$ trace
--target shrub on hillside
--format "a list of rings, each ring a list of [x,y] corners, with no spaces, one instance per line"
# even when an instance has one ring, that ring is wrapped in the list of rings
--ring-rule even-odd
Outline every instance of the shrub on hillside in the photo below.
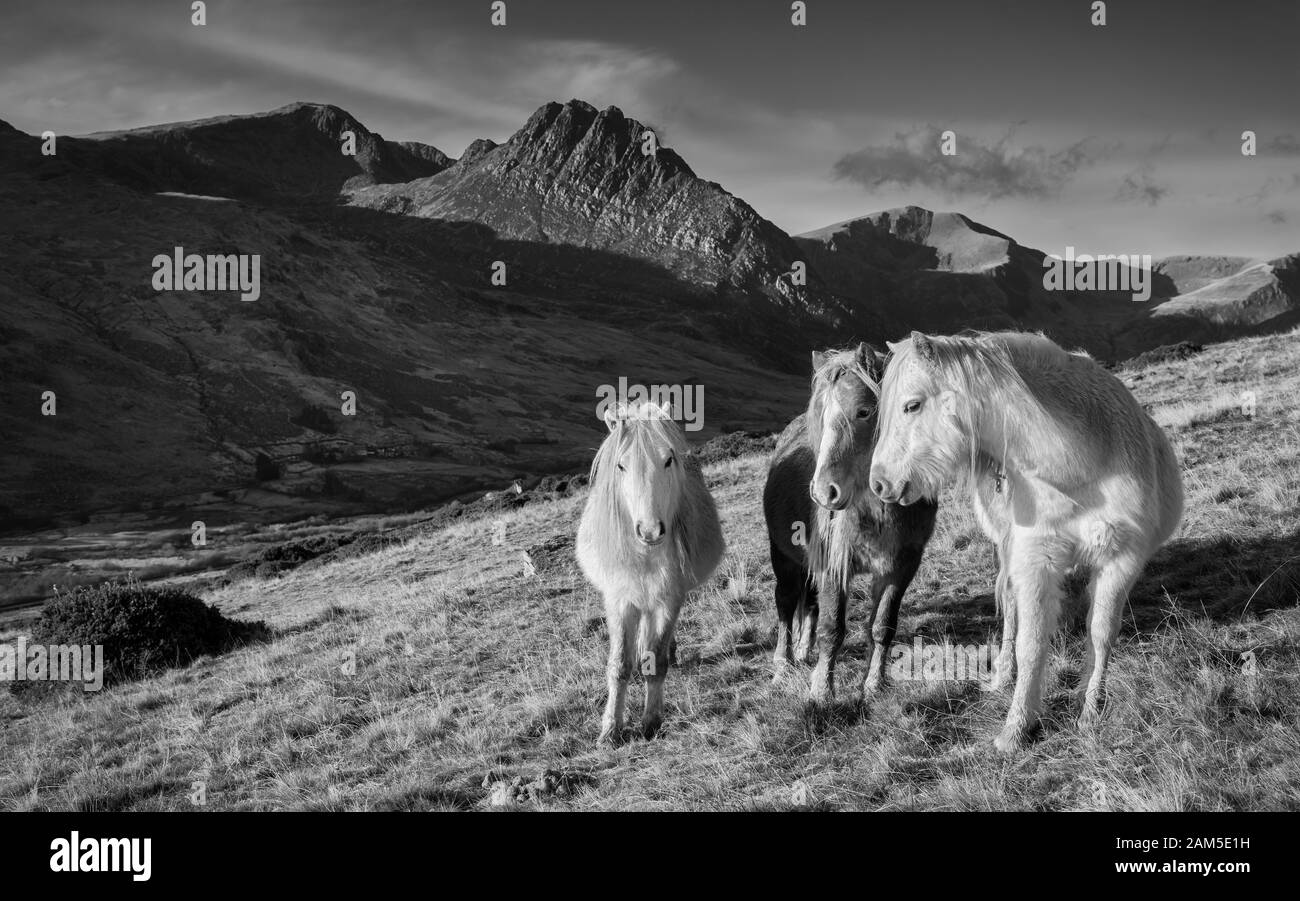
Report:
[[[148,587],[134,581],[108,582],[59,593],[46,602],[32,632],[30,643],[45,645],[103,645],[105,685],[145,676],[171,666],[183,665],[202,655],[222,653],[239,644],[270,637],[266,623],[229,620],[218,609],[177,587]]]
[[[694,449],[694,455],[702,467],[731,460],[752,453],[769,453],[774,449],[777,435],[769,432],[755,431],[733,431],[715,436],[705,443]]]
[[[1124,363],[1124,367],[1128,369],[1138,369],[1159,363],[1184,360],[1201,353],[1204,349],[1203,345],[1184,341],[1174,344],[1160,346],[1137,355]]]
[[[314,536],[298,541],[292,541],[266,548],[254,556],[231,567],[225,573],[223,585],[251,577],[268,578],[296,568],[307,562],[337,549],[341,546],[355,540],[355,535],[340,536]]]

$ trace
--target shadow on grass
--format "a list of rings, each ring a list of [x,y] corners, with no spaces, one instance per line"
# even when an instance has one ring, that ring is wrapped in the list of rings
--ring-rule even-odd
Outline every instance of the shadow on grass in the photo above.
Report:
[[[869,706],[863,704],[856,698],[838,698],[832,702],[819,702],[805,701],[799,711],[799,722],[811,736],[821,736],[837,730],[845,730],[853,728],[869,720]]]
[[[1178,540],[1164,547],[1152,558],[1130,596],[1132,622],[1140,632],[1159,629],[1171,615],[1166,593],[1178,610],[1193,616],[1204,615],[1217,622],[1227,622],[1251,615],[1300,604],[1300,528],[1285,534],[1239,539],[1221,536],[1212,540]]]

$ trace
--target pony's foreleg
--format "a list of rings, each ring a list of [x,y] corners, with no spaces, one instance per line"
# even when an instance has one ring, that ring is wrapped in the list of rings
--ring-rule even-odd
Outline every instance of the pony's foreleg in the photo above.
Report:
[[[818,590],[819,602],[830,599],[833,606],[826,617],[819,617],[817,632],[818,658],[811,679],[809,698],[816,703],[823,703],[834,699],[834,669],[837,656],[843,644],[845,633],[847,598],[846,593],[837,586],[821,585]]]
[[[674,638],[677,610],[664,608],[644,612],[640,625],[641,639],[639,643],[641,650],[640,667],[646,683],[645,704],[641,725],[644,736],[650,738],[656,734],[662,722],[663,686],[670,664],[670,651]]]
[[[872,591],[874,604],[872,625],[873,649],[867,673],[862,687],[863,695],[876,693],[883,687],[889,650],[896,635],[897,623],[902,598],[919,567],[921,556],[919,552],[903,551],[894,561],[894,568],[878,573],[873,580]]]
[[[1051,553],[1036,550],[1025,554],[1016,551],[1013,558],[1014,568],[1011,574],[1011,586],[1017,608],[1015,652],[1017,672],[1015,688],[1004,728],[994,743],[998,750],[1008,752],[1020,748],[1037,722],[1043,691],[1043,683],[1061,602],[1063,573],[1051,561]]]
[[[774,681],[781,682],[793,660],[792,651],[793,632],[795,620],[800,617],[804,604],[806,576],[801,569],[783,555],[774,542],[770,550],[776,584],[774,592],[777,617],[777,632],[776,645],[773,655]]]
[[[813,656],[815,648],[815,640],[818,633],[819,613],[820,609],[817,589],[814,583],[806,582],[804,588],[803,600],[797,612],[799,619],[798,641],[795,653],[795,660],[801,663],[814,663]]]
[[[1121,626],[1124,606],[1131,588],[1141,571],[1145,561],[1132,558],[1122,558],[1110,562],[1094,573],[1088,587],[1089,603],[1087,626],[1089,635],[1083,676],[1080,683],[1081,709],[1079,724],[1081,728],[1092,728],[1100,718],[1100,705],[1106,670],[1112,650]]]
[[[607,670],[607,702],[601,723],[601,729],[597,742],[597,746],[610,746],[619,740],[622,731],[627,688],[633,661],[638,610],[630,604],[615,602],[606,604],[606,619],[610,642]]]
[[[1015,640],[1017,624],[1017,603],[1010,584],[1009,564],[1005,552],[998,552],[999,569],[995,584],[995,605],[1003,620],[1002,635],[999,653],[995,663],[994,674],[988,688],[993,691],[1002,690],[1010,684],[1014,673]]]

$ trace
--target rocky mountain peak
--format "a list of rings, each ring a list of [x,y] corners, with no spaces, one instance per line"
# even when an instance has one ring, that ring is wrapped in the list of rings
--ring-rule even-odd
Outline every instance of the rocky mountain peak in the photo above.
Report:
[[[523,165],[554,174],[559,179],[572,178],[595,186],[603,183],[607,189],[616,181],[631,181],[635,183],[661,183],[675,177],[694,177],[695,173],[676,152],[659,146],[654,154],[643,153],[644,135],[653,130],[613,106],[599,111],[591,104],[575,99],[563,104],[551,102],[541,106],[503,146],[506,150],[496,158],[494,165],[501,170]]]

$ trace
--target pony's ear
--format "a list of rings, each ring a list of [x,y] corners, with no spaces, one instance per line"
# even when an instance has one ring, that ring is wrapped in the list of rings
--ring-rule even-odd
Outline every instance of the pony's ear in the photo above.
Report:
[[[889,353],[896,354],[902,346],[904,342],[894,342],[886,341],[886,346]]]
[[[604,414],[604,421],[608,428],[611,432],[615,430],[618,424],[618,417],[612,405],[606,407]]]
[[[671,399],[666,401],[658,407],[658,411],[662,418],[671,420],[673,418],[672,413],[672,402]]]
[[[882,377],[884,365],[884,358],[872,347],[864,342],[858,345],[856,353],[857,363],[877,381]]]
[[[935,350],[934,345],[930,338],[918,331],[913,331],[910,337],[913,348],[919,358],[929,363],[933,363],[935,359]]]
[[[827,353],[820,351],[813,351],[811,356],[812,358],[812,366],[814,374],[820,370],[825,364],[830,357]]]

